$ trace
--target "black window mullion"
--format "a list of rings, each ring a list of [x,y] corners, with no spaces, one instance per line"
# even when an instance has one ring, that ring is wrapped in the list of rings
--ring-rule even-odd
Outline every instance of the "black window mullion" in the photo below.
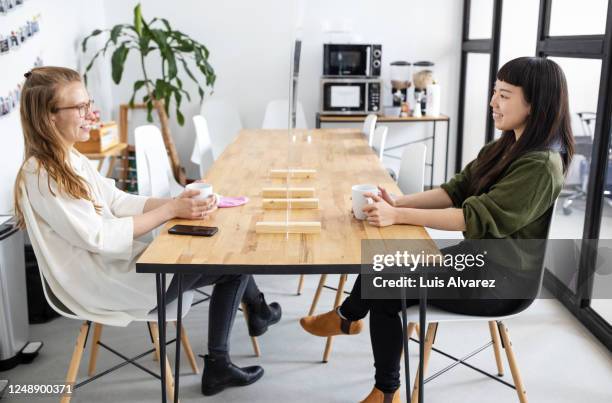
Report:
[[[467,69],[467,59],[469,53],[490,54],[488,100],[492,95],[492,91],[499,63],[500,36],[501,32],[501,20],[503,5],[503,0],[494,0],[493,8],[492,35],[490,39],[469,39],[469,29],[471,0],[464,0],[463,16],[461,67],[459,91],[459,101],[457,123],[457,141],[456,150],[455,173],[462,170],[463,133],[465,106],[465,93]],[[487,121],[485,133],[485,142],[489,142],[494,137],[494,127],[491,114],[487,114]]]
[[[499,66],[500,42],[502,20],[503,0],[496,0],[494,1],[491,43],[490,63],[488,96],[487,101],[492,98],[494,85],[496,80],[496,76]],[[491,113],[487,113],[486,129],[485,138],[485,143],[492,141],[494,137],[494,128],[495,130],[493,119]]]
[[[593,288],[593,279],[597,262],[597,247],[600,232],[603,202],[603,195],[605,187],[610,145],[610,135],[612,127],[612,18],[612,0],[609,0],[606,28],[603,50],[599,92],[596,116],[597,116],[593,141],[593,151],[590,168],[590,176],[587,190],[586,213],[579,273],[578,280],[578,297],[580,301],[581,307],[589,307]]]

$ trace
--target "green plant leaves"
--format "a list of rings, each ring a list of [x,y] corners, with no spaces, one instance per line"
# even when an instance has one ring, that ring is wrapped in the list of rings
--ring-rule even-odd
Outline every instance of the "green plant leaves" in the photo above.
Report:
[[[109,36],[103,48],[98,50],[87,65],[84,77],[87,81],[87,74],[100,55],[105,55],[109,47],[113,52],[111,58],[111,71],[113,82],[120,83],[130,49],[139,51],[143,78],[134,82],[132,95],[129,101],[132,106],[138,92],[145,88],[147,92],[142,99],[147,107],[147,120],[152,122],[152,112],[157,101],[163,101],[167,114],[172,100],[175,104],[176,121],[183,126],[185,119],[180,109],[184,97],[191,101],[191,96],[183,87],[183,83],[179,77],[179,65],[183,68],[180,70],[196,84],[201,103],[203,100],[206,86],[213,88],[216,78],[215,71],[209,63],[209,50],[203,45],[182,32],[173,29],[169,21],[163,18],[154,18],[147,23],[142,14],[141,4],[139,2],[134,9],[133,25],[119,24],[108,30],[95,30],[82,41],[82,52],[87,50],[87,41],[92,37],[107,32]],[[145,59],[149,56],[160,60],[162,69],[161,77],[150,77],[146,69]]]
[[[124,69],[124,66],[129,50],[125,42],[114,51],[111,60],[111,68],[112,78],[115,84],[119,84],[121,80]]]
[[[134,9],[134,28],[136,32],[139,36],[142,35],[142,19],[141,6],[139,2],[136,7]]]
[[[82,41],[82,52],[85,53],[87,49],[86,46],[87,42],[90,38],[98,35],[102,33],[103,31],[99,29],[96,29]]]

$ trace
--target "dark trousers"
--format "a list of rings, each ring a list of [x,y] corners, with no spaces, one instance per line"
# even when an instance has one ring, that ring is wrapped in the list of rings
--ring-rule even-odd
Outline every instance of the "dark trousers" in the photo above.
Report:
[[[350,294],[341,306],[340,310],[343,316],[352,321],[360,320],[370,313],[370,335],[374,358],[375,374],[375,386],[380,390],[386,393],[392,393],[400,387],[400,363],[403,344],[403,332],[401,318],[399,314],[401,310],[401,300],[396,299],[382,300],[369,300],[361,298],[361,275],[356,281]],[[500,300],[475,299],[445,300],[440,299],[428,301],[428,305],[434,306],[450,312],[479,316],[502,316],[520,310],[525,304],[525,300]],[[406,299],[407,307],[418,305],[419,299]]]
[[[208,350],[210,355],[217,356],[226,356],[229,352],[229,338],[238,307],[241,301],[248,305],[254,305],[259,302],[260,292],[252,276],[248,275],[220,275],[182,274],[182,290],[187,291],[214,284],[209,307],[208,334]],[[174,275],[166,292],[166,304],[178,298],[178,276]]]

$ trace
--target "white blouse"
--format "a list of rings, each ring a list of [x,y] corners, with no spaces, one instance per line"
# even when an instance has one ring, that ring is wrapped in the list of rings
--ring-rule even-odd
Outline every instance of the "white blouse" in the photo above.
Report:
[[[82,199],[74,199],[58,190],[55,181],[48,182],[48,174],[42,167],[38,173],[38,161],[31,157],[24,166],[25,175],[24,182],[27,194],[22,203],[29,235],[35,249],[39,265],[55,295],[71,310],[80,317],[104,324],[125,326],[137,318],[144,318],[156,305],[155,276],[150,274],[136,274],[135,262],[148,244],[133,239],[133,215],[142,214],[147,197],[128,194],[116,188],[112,179],[102,177],[83,155],[73,150],[70,156],[71,166],[90,185],[93,198],[101,208],[101,212],[97,213],[92,202]]]

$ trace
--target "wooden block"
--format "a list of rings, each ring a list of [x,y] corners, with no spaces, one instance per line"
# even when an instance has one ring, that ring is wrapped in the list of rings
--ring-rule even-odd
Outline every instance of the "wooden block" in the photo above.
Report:
[[[320,233],[321,229],[321,222],[302,222],[292,221],[288,222],[282,221],[262,221],[256,223],[256,233],[268,233],[273,234],[296,233],[313,234]]]
[[[315,196],[315,188],[305,187],[294,187],[290,188],[282,187],[270,187],[262,189],[262,198],[288,198],[286,197],[295,198],[311,198]]]
[[[317,209],[319,206],[319,198],[292,198],[288,199],[278,198],[267,198],[263,200],[263,209],[284,209],[288,208],[295,209]]]
[[[313,178],[316,174],[316,169],[273,169],[269,171],[272,178],[284,178],[288,177],[295,178]]]

